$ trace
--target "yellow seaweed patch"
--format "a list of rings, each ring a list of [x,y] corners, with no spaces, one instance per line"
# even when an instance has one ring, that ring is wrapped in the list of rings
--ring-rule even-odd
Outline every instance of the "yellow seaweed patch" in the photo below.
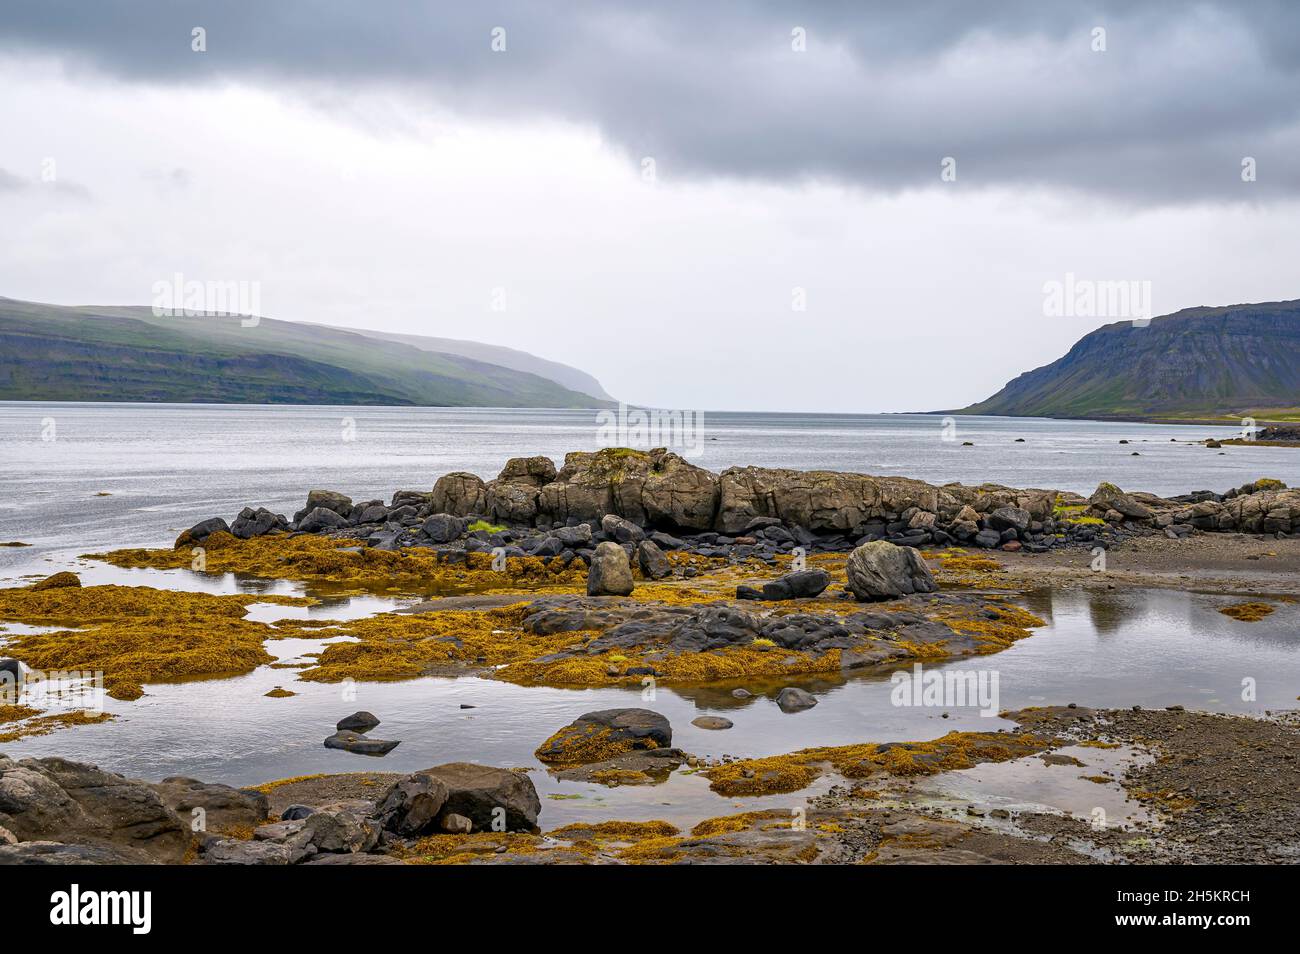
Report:
[[[351,585],[364,590],[387,592],[470,591],[491,592],[523,587],[537,591],[570,590],[586,579],[585,567],[577,560],[565,568],[561,561],[529,557],[507,557],[503,569],[494,569],[491,553],[468,553],[464,563],[443,563],[433,550],[422,548],[388,551],[368,547],[360,540],[309,535],[289,536],[272,534],[243,541],[220,531],[209,536],[202,545],[204,571],[212,573],[238,573],[267,578]],[[165,569],[191,568],[195,559],[192,546],[182,545],[174,549],[129,549],[86,555],[119,567]]]
[[[705,837],[742,831],[749,829],[757,823],[761,823],[764,830],[791,827],[791,816],[789,812],[767,810],[749,812],[707,819],[692,827],[691,834],[696,837]]]
[[[636,750],[657,747],[653,739],[638,739],[628,734],[617,733],[611,728],[586,722],[564,726],[545,741],[534,753],[541,762],[553,765],[579,765],[605,761]]]
[[[655,820],[642,822],[608,821],[596,823],[579,823],[571,824],[547,833],[549,837],[573,841],[584,840],[599,842],[609,841],[618,842],[631,842],[643,840],[647,838],[666,838],[678,835],[680,830],[666,821]]]
[[[117,717],[110,713],[93,713],[81,710],[19,718],[24,720],[11,727],[0,732],[0,744],[11,742],[20,738],[42,736],[62,728],[103,723]],[[0,724],[10,723],[15,720],[5,718],[4,709],[29,709],[23,705],[12,707],[0,707]]]
[[[864,778],[877,773],[907,777],[968,768],[982,762],[1000,762],[1045,750],[1055,745],[1055,741],[1028,734],[951,732],[937,740],[883,745],[874,743],[804,749],[790,754],[728,763],[705,770],[711,789],[727,797],[787,793],[805,788],[828,767],[849,779]]]
[[[1246,602],[1220,608],[1219,612],[1236,620],[1246,622],[1260,621],[1274,612],[1275,607],[1269,604],[1260,602]]]
[[[14,636],[8,650],[39,670],[103,672],[107,694],[122,700],[140,698],[143,683],[230,676],[247,672],[274,659],[263,647],[263,641],[278,634],[269,625],[243,619],[248,604],[263,602],[311,605],[311,599],[242,594],[227,596],[159,590],[147,587],[98,586],[40,590],[17,588],[0,590],[0,618],[28,623],[73,624],[81,628]]]

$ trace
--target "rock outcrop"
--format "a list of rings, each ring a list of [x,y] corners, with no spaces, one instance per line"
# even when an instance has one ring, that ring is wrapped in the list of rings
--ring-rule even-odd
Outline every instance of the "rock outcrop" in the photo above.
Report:
[[[180,863],[191,840],[191,826],[176,813],[153,786],[80,763],[52,757],[14,761],[0,755],[0,827],[12,833],[21,842],[53,842],[86,849],[22,849],[22,853],[46,856],[46,863],[74,863],[69,858],[90,856],[127,863]]]

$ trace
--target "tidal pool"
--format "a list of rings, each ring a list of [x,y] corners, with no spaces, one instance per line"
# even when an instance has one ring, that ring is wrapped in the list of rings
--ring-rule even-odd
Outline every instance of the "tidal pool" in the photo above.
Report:
[[[683,824],[745,808],[795,806],[832,784],[830,778],[801,793],[745,799],[723,798],[709,791],[706,779],[682,769],[661,785],[611,787],[554,780],[532,753],[549,734],[587,710],[631,706],[654,708],[672,721],[675,745],[704,758],[770,756],[812,746],[932,739],[953,730],[991,730],[1012,725],[995,715],[982,715],[980,705],[900,705],[890,673],[671,687],[573,689],[525,687],[483,678],[438,678],[336,685],[298,682],[294,669],[263,668],[229,679],[148,685],[145,697],[133,702],[105,701],[118,720],[7,743],[2,750],[11,757],[58,755],[150,780],[177,774],[241,785],[306,774],[365,771],[408,772],[455,760],[529,769],[542,798],[544,829],[580,820],[661,818]],[[1024,602],[1049,624],[1001,653],[926,668],[984,676],[986,688],[997,687],[989,711],[1065,703],[1102,707],[1182,705],[1190,709],[1249,714],[1291,707],[1300,691],[1300,604],[1278,602],[1276,611],[1261,622],[1241,623],[1216,611],[1234,598],[1169,590],[1090,591],[1056,588],[1030,593]],[[935,782],[934,792],[964,797],[963,788],[990,802],[1039,805],[1067,812],[1079,812],[1078,785],[1043,787],[1040,773],[985,766]],[[374,759],[322,747],[338,718],[359,709],[371,710],[383,721],[371,736],[402,741],[388,756]],[[352,617],[387,610],[408,601],[351,596],[311,609],[256,604],[253,616],[267,621],[288,616]],[[248,591],[248,581],[159,571],[112,571],[115,581],[177,586],[183,580],[201,580],[215,592]],[[798,685],[816,694],[819,705],[799,714],[784,714],[773,701],[784,685]],[[280,661],[295,662],[320,649],[323,640],[290,639],[266,643]],[[724,732],[698,729],[690,721],[702,714],[723,714],[736,724]],[[294,583],[272,583],[257,592],[293,594],[303,591]],[[288,698],[265,697],[277,685],[298,694]],[[741,701],[730,694],[740,684],[755,694]],[[1089,750],[1088,763],[1104,761],[1103,750]],[[1109,803],[1119,821],[1127,815],[1122,805]],[[971,787],[976,776],[993,782]]]

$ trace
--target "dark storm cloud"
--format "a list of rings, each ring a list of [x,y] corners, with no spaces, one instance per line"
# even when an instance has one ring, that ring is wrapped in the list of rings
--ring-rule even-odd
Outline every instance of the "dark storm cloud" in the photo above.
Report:
[[[957,159],[957,189],[993,185],[1063,187],[1149,202],[1225,199],[1253,200],[1300,191],[1300,5],[1289,3],[1080,2],[923,0],[904,3],[652,2],[638,3],[364,4],[349,0],[196,3],[173,0],[13,1],[0,8],[0,51],[55,53],[70,67],[137,81],[189,84],[229,78],[269,86],[287,83],[349,88],[396,87],[440,106],[495,119],[554,117],[592,123],[633,157],[654,156],[660,176],[721,176],[776,180],[822,177],[889,191],[935,185],[943,156]],[[191,29],[205,28],[207,53],[191,52]],[[490,30],[505,27],[507,52],[491,51]],[[1244,157],[1257,161],[1258,182],[1242,183]],[[806,29],[807,52],[791,50],[791,30]],[[1106,29],[1106,52],[1091,50],[1096,27]]]

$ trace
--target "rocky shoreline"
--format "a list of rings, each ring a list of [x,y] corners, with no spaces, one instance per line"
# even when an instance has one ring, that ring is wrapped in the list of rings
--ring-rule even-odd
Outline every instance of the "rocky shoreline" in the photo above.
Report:
[[[704,770],[714,781],[779,779],[779,791],[797,792],[823,772],[839,779],[826,793],[792,804],[705,819],[686,832],[665,821],[579,823],[543,832],[538,827],[540,800],[526,772],[455,762],[406,775],[383,773],[313,776],[240,789],[178,776],[150,784],[58,758],[12,760],[0,755],[0,865],[117,864],[294,865],[472,863],[504,864],[921,863],[1293,863],[1300,854],[1300,722],[1295,713],[1263,720],[1169,710],[1095,710],[1069,705],[1006,713],[1020,728],[987,733],[953,733],[928,743],[880,743],[815,750],[756,761],[725,763]],[[989,762],[1018,764],[1038,773],[1080,776],[1084,783],[1109,786],[1143,809],[1143,818],[1126,824],[1107,819],[1100,808],[1086,816],[1034,808],[1001,809],[972,796],[954,808],[927,797],[927,782]],[[557,771],[668,773],[695,758],[671,746],[671,727],[657,713],[632,709],[589,713],[543,742],[538,754]],[[1142,756],[1096,777],[1083,756],[1128,747]]]
[[[111,564],[302,581],[306,596],[214,595],[115,585],[86,586],[70,571],[0,593],[0,619],[33,627],[9,638],[0,671],[20,680],[26,668],[100,670],[114,699],[137,700],[152,682],[224,678],[274,663],[267,640],[330,638],[293,669],[301,682],[381,681],[458,674],[556,687],[722,684],[735,694],[769,689],[783,714],[810,710],[819,700],[791,681],[1000,652],[1043,624],[1016,597],[1048,581],[1070,585],[1188,585],[1178,560],[1214,558],[1247,583],[1218,578],[1222,592],[1262,593],[1265,558],[1278,565],[1275,593],[1288,593],[1288,570],[1300,565],[1300,493],[1268,478],[1235,489],[1162,498],[1103,483],[1088,497],[1050,490],[932,484],[901,478],[745,467],[712,474],[666,451],[571,453],[558,471],[547,458],[514,458],[493,482],[460,472],[441,476],[430,491],[398,491],[388,504],[315,489],[292,519],[258,507],[200,521],[169,548],[90,555]],[[668,720],[648,709],[592,711],[538,743],[535,757],[555,778],[609,786],[654,785],[676,772],[698,773],[724,799],[798,794],[820,779],[835,781],[806,805],[807,825],[791,826],[788,808],[707,819],[686,834],[667,822],[608,822],[541,833],[537,793],[526,772],[457,762],[406,775],[380,773],[287,780],[244,791],[183,778],[145,784],[58,759],[0,759],[0,863],[368,864],[410,862],[880,862],[918,860],[1086,861],[1231,856],[1172,844],[1146,855],[1104,827],[1090,840],[1063,816],[1003,817],[975,804],[969,817],[944,817],[914,789],[916,781],[991,763],[1081,766],[1088,747],[1175,750],[1192,737],[1232,765],[1230,740],[1255,739],[1271,772],[1291,778],[1294,723],[1181,714],[1137,715],[1070,708],[1013,713],[1020,730],[954,733],[929,741],[816,747],[766,759],[709,761],[674,746]],[[425,599],[354,620],[291,617],[268,623],[246,618],[250,602],[309,607],[324,588]],[[324,747],[380,758],[402,743],[368,734],[380,720],[359,711],[322,734]],[[1201,831],[1178,816],[1187,803],[1220,804],[1230,780],[1216,779],[1219,802],[1204,793],[1146,799],[1164,832]],[[58,729],[33,710],[0,706],[5,740]],[[1273,611],[1272,602],[1226,607],[1247,623]],[[704,715],[694,727],[725,732],[730,720]]]
[[[1300,492],[1267,477],[1221,493],[1203,489],[1168,499],[1103,482],[1088,498],[1064,491],[953,484],[938,486],[912,479],[837,472],[741,467],[715,474],[666,451],[609,450],[569,453],[559,471],[547,457],[511,458],[496,479],[486,482],[472,473],[456,472],[439,477],[431,491],[398,490],[389,501],[357,501],[338,491],[314,490],[293,518],[248,506],[229,523],[222,516],[204,520],[182,534],[176,545],[200,544],[219,531],[243,540],[283,532],[346,536],[383,550],[431,546],[454,558],[463,553],[498,553],[507,557],[536,557],[566,566],[580,558],[588,567],[601,541],[640,551],[632,554],[652,574],[667,574],[658,552],[679,550],[707,557],[768,560],[791,553],[847,552],[864,543],[882,540],[909,547],[963,546],[1040,553],[1060,547],[1106,547],[1123,539],[1159,534],[1175,540],[1199,533],[1251,533],[1283,538],[1300,533]]]

